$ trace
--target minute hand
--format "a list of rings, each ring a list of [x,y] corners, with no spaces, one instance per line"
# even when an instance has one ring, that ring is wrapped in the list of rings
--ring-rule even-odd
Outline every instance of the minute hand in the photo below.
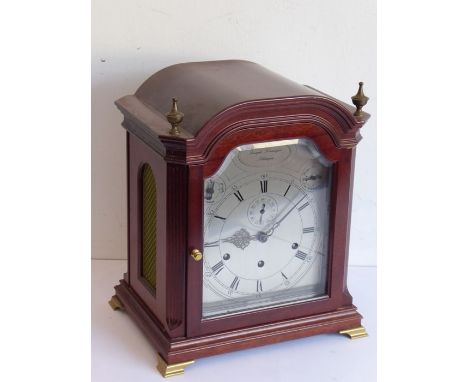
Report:
[[[266,232],[265,233],[267,236],[271,236],[274,231],[287,216],[294,210],[297,206],[306,196],[305,194],[296,204],[283,215],[281,219],[274,223],[272,227]]]

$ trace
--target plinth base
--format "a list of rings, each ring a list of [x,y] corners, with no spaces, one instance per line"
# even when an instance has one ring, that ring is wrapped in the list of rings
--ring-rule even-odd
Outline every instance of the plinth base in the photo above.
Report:
[[[165,331],[161,329],[161,324],[157,319],[145,306],[125,280],[121,280],[120,285],[115,286],[116,294],[109,302],[110,306],[114,309],[124,310],[141,329],[158,354],[158,370],[165,377],[183,374],[185,367],[193,363],[197,359],[208,356],[264,345],[325,333],[337,333],[344,334],[354,339],[368,336],[361,324],[362,317],[353,305],[342,307],[334,311],[319,314],[240,329],[207,335],[203,335],[191,338],[187,337],[170,338]]]

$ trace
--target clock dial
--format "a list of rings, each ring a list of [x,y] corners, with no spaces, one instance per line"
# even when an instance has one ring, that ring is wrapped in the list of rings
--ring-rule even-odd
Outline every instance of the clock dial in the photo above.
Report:
[[[306,300],[324,295],[326,283],[329,190],[328,183],[331,164],[322,158],[310,140],[291,140],[242,146],[233,150],[215,175],[205,180],[204,274],[203,303],[203,314],[205,318]],[[213,191],[217,184],[222,186],[222,193]]]

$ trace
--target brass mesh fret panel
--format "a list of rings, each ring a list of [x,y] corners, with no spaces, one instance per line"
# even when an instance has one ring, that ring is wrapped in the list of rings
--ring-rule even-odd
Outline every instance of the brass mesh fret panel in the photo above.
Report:
[[[154,288],[156,287],[156,236],[157,198],[155,181],[151,167],[147,163],[143,167],[141,175],[142,183],[142,246],[141,251],[142,255],[141,264],[141,276],[146,279],[150,285]]]

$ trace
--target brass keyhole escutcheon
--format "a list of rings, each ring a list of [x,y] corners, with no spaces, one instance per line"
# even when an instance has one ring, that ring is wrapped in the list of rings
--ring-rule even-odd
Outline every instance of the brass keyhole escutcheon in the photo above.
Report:
[[[191,252],[191,254],[192,258],[196,261],[200,261],[203,257],[203,255],[201,251],[197,249],[193,249]]]

